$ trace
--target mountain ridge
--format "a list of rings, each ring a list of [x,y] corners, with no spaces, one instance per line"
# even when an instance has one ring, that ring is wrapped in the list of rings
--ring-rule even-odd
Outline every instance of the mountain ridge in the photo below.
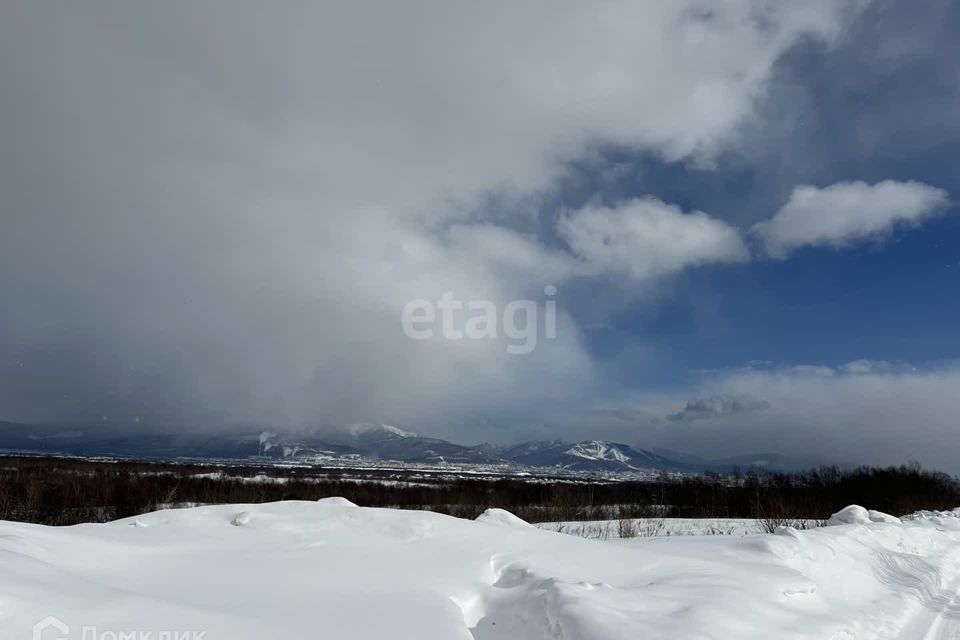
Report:
[[[136,432],[98,425],[87,427],[51,425],[30,425],[0,422],[0,450],[14,452],[92,456],[138,457],[167,459],[174,458],[258,459],[279,461],[357,459],[424,464],[492,465],[498,464],[545,468],[559,468],[572,471],[621,472],[648,470],[694,473],[710,471],[727,473],[736,468],[758,467],[773,471],[784,471],[802,468],[787,457],[771,453],[744,455],[718,459],[707,459],[685,453],[659,449],[645,449],[622,443],[598,439],[576,441],[556,440],[537,440],[511,444],[460,445],[440,438],[424,436],[388,424],[358,423],[345,429],[290,432],[231,433],[175,432],[145,429]]]

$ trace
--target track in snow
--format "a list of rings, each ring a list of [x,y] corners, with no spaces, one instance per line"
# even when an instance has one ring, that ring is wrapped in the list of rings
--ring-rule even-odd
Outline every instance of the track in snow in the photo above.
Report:
[[[947,586],[941,586],[940,571],[918,558],[905,554],[884,554],[881,564],[885,567],[877,571],[885,582],[898,583],[902,589],[915,593],[920,600],[921,608],[900,631],[897,636],[898,640],[960,640],[960,576],[954,576]]]
[[[915,616],[911,620],[899,635],[899,640],[960,640],[960,592],[955,592],[950,596],[944,596],[944,602],[924,603],[924,608]]]

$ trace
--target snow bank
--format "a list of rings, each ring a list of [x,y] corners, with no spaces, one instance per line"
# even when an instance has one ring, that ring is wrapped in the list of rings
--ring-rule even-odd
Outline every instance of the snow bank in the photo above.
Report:
[[[878,511],[872,510],[868,510],[868,517],[871,522],[901,523],[900,519],[894,516]]]
[[[873,510],[869,510],[857,505],[851,505],[832,515],[825,525],[830,526],[834,526],[848,524],[868,524],[872,522],[883,523],[900,523],[900,519],[885,513]]]
[[[833,514],[826,523],[827,526],[834,526],[848,524],[869,524],[871,521],[869,517],[868,512],[865,508],[857,505],[851,505]]]
[[[485,511],[475,519],[475,521],[515,529],[530,529],[535,527],[506,510],[497,508],[492,508]]]
[[[345,498],[341,497],[329,497],[327,498],[323,498],[317,501],[318,503],[330,506],[353,507],[357,507],[357,505],[349,500]]]
[[[342,640],[635,640],[639,638],[815,638],[819,639],[955,637],[959,617],[956,596],[960,582],[960,518],[957,512],[922,513],[899,521],[856,508],[845,509],[834,518],[835,526],[808,531],[782,530],[780,535],[689,537],[597,541],[536,529],[504,511],[491,510],[473,522],[425,512],[361,508],[336,500],[255,505],[222,505],[153,513],[109,524],[54,528],[0,521],[0,639],[31,639],[34,624],[52,615],[70,631],[61,637],[80,640],[85,627],[112,638],[124,633],[204,633],[205,640],[261,640],[265,638],[327,637]]]

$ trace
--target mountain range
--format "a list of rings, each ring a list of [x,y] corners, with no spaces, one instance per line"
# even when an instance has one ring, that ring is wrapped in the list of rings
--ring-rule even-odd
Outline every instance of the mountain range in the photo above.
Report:
[[[790,471],[808,466],[778,454],[754,454],[721,459],[707,459],[675,451],[641,449],[627,444],[600,440],[569,442],[560,440],[527,442],[508,445],[484,444],[469,446],[421,435],[384,424],[356,424],[344,430],[305,431],[284,433],[265,432],[243,435],[234,433],[170,432],[122,429],[104,426],[72,427],[49,425],[29,425],[0,422],[0,451],[84,456],[109,456],[156,459],[190,458],[195,459],[300,461],[373,460],[420,464],[503,465],[585,471],[624,472],[644,470],[696,473],[707,471],[729,472],[733,467],[760,467],[769,471]]]

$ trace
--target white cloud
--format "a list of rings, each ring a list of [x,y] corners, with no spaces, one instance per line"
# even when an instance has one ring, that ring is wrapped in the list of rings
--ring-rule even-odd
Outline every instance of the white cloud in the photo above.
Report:
[[[648,196],[624,202],[613,207],[591,206],[565,213],[557,220],[556,231],[569,245],[570,253],[557,248],[551,249],[539,244],[535,237],[489,224],[453,224],[445,234],[446,248],[470,264],[483,266],[517,285],[518,292],[533,283],[559,283],[573,276],[600,276],[610,273],[624,274],[639,280],[651,279],[702,264],[746,261],[750,255],[737,231],[725,223],[698,211],[685,214],[679,207]]]
[[[942,212],[949,203],[948,194],[944,190],[914,181],[902,182],[888,180],[872,185],[859,181],[838,183],[822,188],[806,185],[795,187],[788,202],[769,220],[756,224],[752,230],[760,239],[769,255],[776,258],[784,258],[792,251],[803,246],[829,246],[838,249],[866,240],[882,238],[890,233],[898,225],[914,225]]]
[[[714,262],[738,262],[748,260],[749,254],[737,231],[722,221],[713,218],[702,212],[683,213],[681,209],[655,198],[632,199],[614,207],[590,206],[565,215],[558,221],[558,232],[569,244],[572,251],[591,269],[623,272],[640,279],[672,273],[687,267]]]

